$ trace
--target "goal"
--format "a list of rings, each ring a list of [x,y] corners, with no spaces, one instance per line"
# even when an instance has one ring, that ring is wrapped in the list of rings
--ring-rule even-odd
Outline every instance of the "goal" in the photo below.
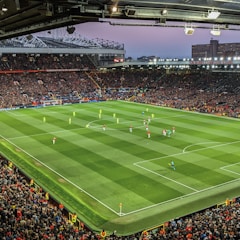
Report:
[[[60,99],[56,99],[54,100],[42,100],[41,102],[42,106],[45,106],[43,107],[48,106],[62,105],[62,100]]]

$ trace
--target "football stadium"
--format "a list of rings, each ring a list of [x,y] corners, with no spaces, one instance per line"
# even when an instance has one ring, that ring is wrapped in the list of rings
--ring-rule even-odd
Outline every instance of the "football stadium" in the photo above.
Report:
[[[0,239],[10,240],[15,239],[19,240],[62,239],[70,240],[99,239],[142,239],[220,239],[240,239],[239,209],[240,205],[240,136],[239,131],[240,121],[239,88],[239,58],[231,56],[239,50],[228,50],[224,59],[160,59],[155,61],[151,58],[125,62],[124,55],[124,45],[117,42],[100,39],[75,38],[74,27],[68,30],[68,37],[39,36],[32,34],[36,29],[26,35],[16,34],[13,29],[7,29],[0,38],[1,59],[0,64],[0,190]],[[19,10],[35,9],[34,1],[14,1],[15,6]],[[123,5],[119,0],[120,7],[124,7],[124,14],[129,17],[141,14],[137,4],[134,9]],[[48,0],[44,10],[49,18],[54,16],[54,4]],[[92,12],[99,3],[86,5],[81,11]],[[5,13],[3,7],[9,7],[11,17],[13,9],[3,0],[1,19]],[[154,15],[154,10],[149,14],[147,3],[142,3],[147,14]],[[179,12],[172,17],[178,21]],[[69,6],[71,1],[61,1]],[[223,16],[224,21],[230,21],[227,17]],[[203,7],[197,0],[199,7]]]
[[[151,228],[159,223],[191,213],[213,205],[217,202],[224,202],[227,198],[231,199],[238,195],[240,169],[238,148],[240,144],[237,128],[240,122],[231,119],[199,114],[129,102],[108,101],[104,102],[48,107],[37,109],[23,109],[1,112],[1,122],[2,151],[21,169],[39,185],[48,190],[49,194],[56,199],[60,199],[63,204],[80,216],[85,211],[85,220],[89,226],[126,233],[138,231],[145,227]],[[177,130],[165,136],[161,133],[165,129],[172,130],[173,125]],[[147,138],[146,124],[151,131],[151,138]],[[174,169],[169,165],[172,160],[176,164]],[[132,133],[128,130],[132,125]]]

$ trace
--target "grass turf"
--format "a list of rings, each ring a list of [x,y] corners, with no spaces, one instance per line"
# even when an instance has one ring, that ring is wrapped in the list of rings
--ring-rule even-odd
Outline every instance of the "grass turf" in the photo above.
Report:
[[[110,101],[106,102],[49,107],[37,109],[25,109],[0,112],[1,143],[0,152],[31,177],[55,198],[63,203],[71,211],[77,213],[79,218],[96,231],[104,229],[109,233],[116,230],[119,235],[127,235],[148,228],[154,227],[171,219],[194,212],[221,202],[228,198],[239,196],[239,180],[240,172],[239,151],[240,143],[238,130],[240,123],[237,119],[233,119],[182,111],[154,106],[120,101]],[[162,129],[172,129],[173,125],[177,131],[169,137],[162,136]],[[144,120],[148,123],[152,138],[147,138]],[[175,164],[176,170],[172,169],[169,164],[173,160]],[[129,132],[129,125],[133,125],[133,133]],[[52,144],[53,137],[57,137],[56,144]],[[106,124],[106,130],[101,129]]]

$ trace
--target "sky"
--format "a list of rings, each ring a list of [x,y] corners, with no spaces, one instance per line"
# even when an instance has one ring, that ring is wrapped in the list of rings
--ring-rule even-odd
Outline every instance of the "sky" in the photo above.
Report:
[[[240,30],[222,30],[220,36],[212,36],[209,29],[196,28],[193,35],[185,35],[184,28],[176,27],[143,26],[127,26],[111,25],[106,22],[88,22],[75,25],[76,31],[75,29],[74,35],[81,36],[91,39],[100,38],[106,40],[115,41],[123,44],[126,51],[125,57],[131,57],[135,59],[142,56],[154,56],[162,58],[191,58],[191,49],[192,45],[201,44],[209,44],[211,39],[217,40],[221,43],[233,43],[240,42]],[[67,34],[66,28],[56,30],[57,34],[62,33]]]

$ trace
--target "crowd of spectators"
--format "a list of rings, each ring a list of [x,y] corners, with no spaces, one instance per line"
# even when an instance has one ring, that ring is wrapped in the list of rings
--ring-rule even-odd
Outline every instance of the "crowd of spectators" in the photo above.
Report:
[[[106,86],[110,81],[109,87],[120,89],[122,88],[129,89],[128,94],[123,97],[134,101],[181,109],[192,111],[197,111],[205,113],[210,113],[234,117],[238,117],[240,110],[239,93],[240,95],[239,73],[228,73],[204,71],[178,72],[173,72],[167,73],[164,69],[154,70],[116,71],[112,71],[109,73],[99,74],[100,78],[100,84]],[[122,98],[120,97],[118,92],[117,97]]]
[[[73,72],[45,72],[17,74],[12,74],[0,75],[0,108],[27,107],[35,105],[39,105],[47,100],[61,99],[65,103],[72,103],[79,102],[86,98],[98,100],[99,96],[95,83],[91,81],[85,72],[77,71]]]
[[[184,239],[191,240],[189,239],[204,240],[210,240],[208,239],[217,240],[233,240],[240,239],[240,204],[239,200],[233,199],[234,201],[230,203],[227,199],[226,203],[219,207],[209,209],[196,213],[190,215],[183,218],[175,219],[168,222],[163,230],[159,232],[160,237],[157,239],[171,239],[175,240],[180,239]]]
[[[46,54],[41,55],[39,54],[33,55],[21,54],[15,55],[7,54],[2,57],[0,63],[0,108],[26,107],[40,104],[45,100],[61,98],[65,103],[70,102],[78,102],[87,96],[93,98],[97,98],[98,96],[96,89],[96,85],[93,81],[89,81],[88,75],[86,72],[93,68],[93,65],[87,56],[71,55],[50,55]]]
[[[53,240],[74,240],[95,239],[99,238],[98,234],[94,233],[83,225],[81,223],[81,228],[76,226],[73,222],[69,220],[69,216],[67,211],[61,203],[58,203],[49,197],[49,195],[40,188],[35,186],[33,182],[21,173],[11,162],[0,156],[0,176],[1,174],[0,183],[0,240],[42,240],[46,239]]]
[[[59,203],[50,198],[45,191],[38,187],[34,187],[34,183],[20,172],[21,171],[10,162],[0,155],[0,240],[41,240],[45,239],[54,240],[92,240],[96,239],[117,240],[144,240],[142,239],[156,240],[236,240],[240,239],[240,198],[229,201],[219,206],[196,213],[167,222],[162,226],[149,231],[144,231],[128,236],[118,236],[113,232],[103,237],[100,233],[93,232],[83,224],[77,225],[72,222],[69,217],[68,211]]]
[[[231,117],[238,117],[240,110],[239,93],[240,95],[240,74],[236,72],[213,72],[205,70],[191,71],[170,71],[168,72],[164,69],[147,70],[141,69],[136,70],[132,69],[104,71],[97,71],[90,59],[84,55],[83,56],[75,55],[33,54],[29,55],[25,54],[19,54],[15,55],[7,54],[1,57],[0,66],[0,108],[23,107],[39,104],[46,100],[53,99],[61,99],[62,103],[74,103],[84,101],[96,101],[110,99],[120,99],[141,102],[186,110],[230,116]]]
[[[0,64],[1,71],[0,78],[0,108],[25,107],[41,104],[43,100],[61,98],[65,104],[79,102],[85,99],[90,100],[121,99],[146,103],[193,111],[224,115],[234,117],[238,117],[240,110],[239,96],[240,90],[239,73],[215,73],[207,71],[187,72],[167,72],[163,69],[151,70],[116,70],[101,72],[95,70],[92,63],[88,58],[81,56],[59,55],[33,55],[19,54],[2,56]],[[17,168],[4,158],[0,156],[0,239],[7,240],[33,240],[48,239],[52,240],[61,239],[67,240],[100,239],[101,235],[92,231],[83,225],[79,229],[70,221],[67,209],[59,209],[59,204],[51,199],[46,199],[46,194],[43,190],[37,191],[32,186],[29,180]],[[130,236],[118,236],[113,234],[103,237],[110,240],[163,239],[173,240],[184,239],[196,239],[205,240],[209,239],[220,240],[235,240],[240,239],[240,199],[235,199],[229,204],[224,204],[219,207],[215,207],[177,219],[165,223],[163,227],[157,228],[150,231],[137,233]],[[47,69],[58,71],[42,71]]]

